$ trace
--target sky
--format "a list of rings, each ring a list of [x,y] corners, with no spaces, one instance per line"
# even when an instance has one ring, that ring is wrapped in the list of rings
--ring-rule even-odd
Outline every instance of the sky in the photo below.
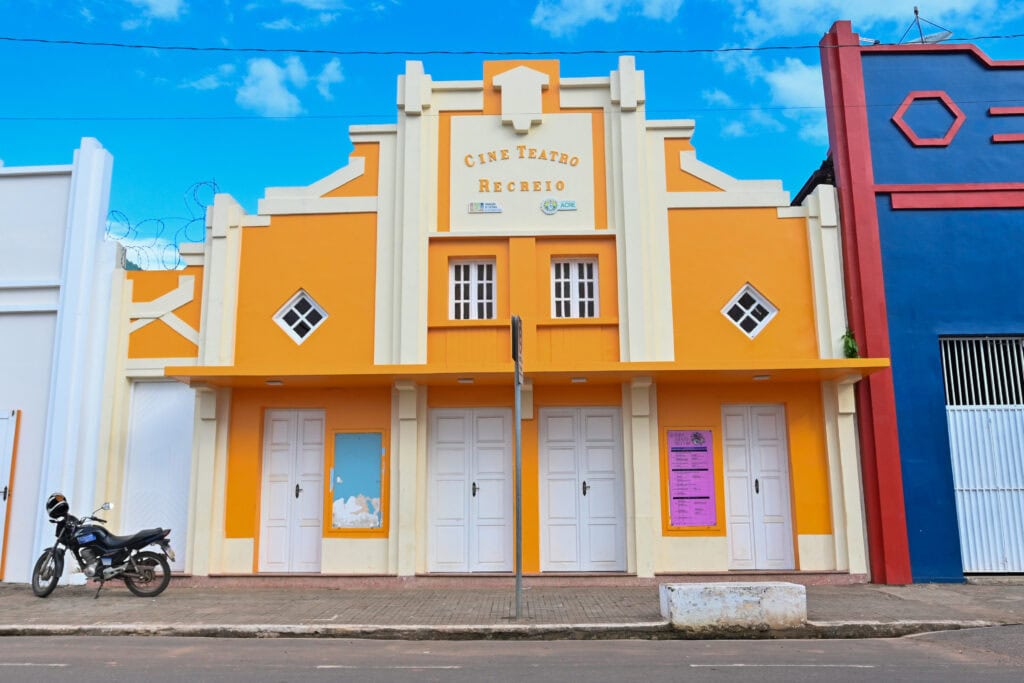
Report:
[[[0,0],[0,159],[7,166],[68,164],[82,137],[96,137],[114,157],[109,232],[131,245],[145,268],[174,264],[174,242],[203,240],[203,205],[210,203],[214,189],[231,194],[252,214],[266,187],[308,185],[345,165],[351,148],[347,132],[349,125],[396,121],[396,79],[409,59],[419,60],[434,80],[480,80],[484,60],[521,57],[525,51],[560,60],[563,77],[605,76],[617,67],[618,54],[634,54],[645,75],[648,119],[685,118],[697,121],[693,140],[699,159],[740,179],[779,179],[793,195],[827,155],[827,136],[817,43],[835,20],[848,19],[860,36],[896,44],[914,20],[913,3],[894,0],[507,0],[503,2],[398,0]],[[954,40],[970,39],[996,59],[1024,59],[1024,18],[1024,0],[917,0],[922,18],[954,32]],[[34,41],[130,44],[147,47],[129,48]],[[612,51],[608,54],[571,54],[589,50]],[[168,45],[202,50],[169,50]]]

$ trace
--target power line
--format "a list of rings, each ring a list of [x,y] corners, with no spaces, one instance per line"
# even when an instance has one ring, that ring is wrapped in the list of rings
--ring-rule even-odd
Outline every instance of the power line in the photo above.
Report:
[[[124,49],[199,52],[283,54],[305,54],[339,56],[499,56],[571,56],[594,55],[625,55],[629,54],[650,55],[713,54],[719,53],[782,51],[820,49],[819,44],[804,44],[773,46],[739,46],[712,48],[654,48],[630,49],[532,50],[383,50],[344,50],[321,48],[285,48],[167,45],[8,36],[0,36],[0,41],[22,43],[84,47],[100,47]],[[1024,34],[1005,34],[955,38],[950,38],[948,42],[967,42],[1024,38]],[[829,48],[859,47],[859,45],[825,46]]]

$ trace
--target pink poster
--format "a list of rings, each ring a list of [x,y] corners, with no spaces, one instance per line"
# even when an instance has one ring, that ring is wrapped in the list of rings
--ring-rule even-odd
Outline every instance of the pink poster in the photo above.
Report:
[[[714,526],[717,522],[714,478],[714,466],[712,442],[712,432],[708,430],[668,430],[668,453],[670,526],[677,527]]]

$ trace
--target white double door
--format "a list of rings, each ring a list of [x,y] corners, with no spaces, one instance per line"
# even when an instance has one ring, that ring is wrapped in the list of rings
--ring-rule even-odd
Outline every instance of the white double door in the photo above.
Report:
[[[794,568],[794,552],[788,463],[789,459],[784,406],[772,405],[723,405],[724,461],[730,569],[787,570]]]
[[[4,537],[10,505],[11,490],[13,486],[13,459],[18,415],[17,411],[3,409],[0,413],[0,564],[3,564],[4,542]]]
[[[627,567],[621,417],[619,408],[589,407],[585,408],[552,408],[539,410],[539,432],[541,571],[625,571]]]
[[[323,475],[324,467],[324,412],[320,410],[268,410],[265,416],[262,472],[261,519],[259,555],[259,571],[267,572],[318,573],[321,565],[322,518],[324,505]]]
[[[514,570],[513,503],[512,412],[507,409],[434,409],[430,415],[430,445],[428,459],[428,570],[432,572],[505,572]]]

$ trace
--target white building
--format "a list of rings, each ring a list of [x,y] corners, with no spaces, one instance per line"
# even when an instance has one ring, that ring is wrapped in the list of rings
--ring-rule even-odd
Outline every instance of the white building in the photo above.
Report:
[[[70,165],[0,167],[0,580],[27,583],[35,559],[43,547],[53,543],[52,527],[47,523],[42,503],[51,491],[59,490],[69,497],[73,512],[86,513],[92,509],[99,443],[111,284],[117,251],[116,243],[104,240],[113,158],[96,139],[84,138]]]

